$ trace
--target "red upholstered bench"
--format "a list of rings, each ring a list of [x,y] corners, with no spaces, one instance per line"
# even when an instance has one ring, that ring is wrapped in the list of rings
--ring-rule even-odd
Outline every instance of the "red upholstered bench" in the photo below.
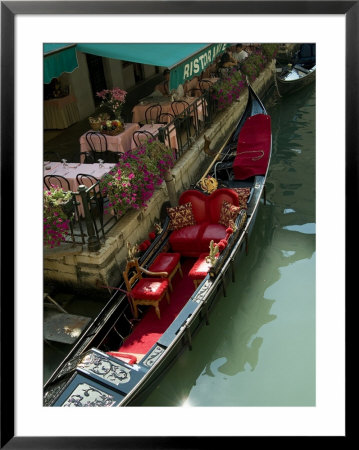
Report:
[[[206,261],[206,257],[208,256],[208,253],[202,253],[198,258],[197,260],[189,272],[188,276],[193,280],[196,289],[202,280],[207,276],[210,266]]]
[[[248,118],[240,132],[237,147],[237,154],[233,163],[233,168],[234,178],[237,180],[244,180],[256,175],[264,175],[267,169],[270,152],[271,137],[271,121],[270,116],[263,114],[257,114]]]
[[[172,286],[171,281],[178,269],[182,278],[183,276],[180,261],[180,257],[181,257],[180,253],[160,253],[156,258],[149,268],[149,271],[154,272],[168,272],[168,279],[170,290],[173,291],[173,287]]]
[[[188,190],[182,193],[179,200],[179,206],[176,208],[183,208],[190,203],[193,219],[193,223],[177,228],[170,228],[173,230],[170,236],[169,240],[172,250],[179,253],[183,256],[192,257],[196,257],[209,250],[210,241],[218,242],[225,238],[227,226],[221,223],[221,215],[223,203],[226,202],[236,207],[240,206],[238,195],[235,191],[225,188],[221,188],[208,195],[196,190]]]

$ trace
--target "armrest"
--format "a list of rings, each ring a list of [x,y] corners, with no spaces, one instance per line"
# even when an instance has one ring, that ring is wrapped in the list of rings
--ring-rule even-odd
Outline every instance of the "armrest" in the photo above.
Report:
[[[168,277],[168,273],[166,272],[155,272],[149,271],[140,266],[141,267],[139,267],[142,272],[148,275],[153,276],[166,277],[164,278]]]

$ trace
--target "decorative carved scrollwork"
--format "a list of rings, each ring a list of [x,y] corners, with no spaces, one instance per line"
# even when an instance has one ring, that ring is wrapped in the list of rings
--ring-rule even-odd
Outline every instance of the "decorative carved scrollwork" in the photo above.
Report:
[[[164,350],[162,347],[158,346],[155,347],[155,348],[145,360],[144,359],[143,365],[145,365],[147,367],[152,367],[160,358],[164,352]]]
[[[108,381],[116,386],[120,384],[128,383],[130,381],[131,375],[130,377],[131,370],[106,358],[93,353],[88,353],[78,365],[78,367],[86,370],[89,372],[94,374],[103,379]]]
[[[61,407],[108,407],[112,406],[115,402],[115,398],[112,396],[86,383],[78,385],[71,394],[66,400]]]

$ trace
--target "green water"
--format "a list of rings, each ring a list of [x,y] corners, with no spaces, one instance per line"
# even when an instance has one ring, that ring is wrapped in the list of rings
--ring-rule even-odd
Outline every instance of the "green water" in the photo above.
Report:
[[[273,153],[267,183],[267,205],[261,204],[249,246],[249,254],[236,263],[236,282],[228,287],[227,297],[220,297],[210,316],[210,325],[202,327],[193,340],[193,351],[186,350],[166,374],[142,406],[314,406],[316,401],[315,382],[315,84],[302,91],[285,98],[279,98],[274,91],[264,102],[272,119]]]

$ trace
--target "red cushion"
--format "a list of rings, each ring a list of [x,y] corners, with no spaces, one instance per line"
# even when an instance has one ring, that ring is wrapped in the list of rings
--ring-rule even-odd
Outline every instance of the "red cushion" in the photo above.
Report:
[[[177,265],[180,259],[180,253],[160,253],[149,268],[150,271],[155,272],[166,272],[170,275]]]
[[[200,244],[200,237],[202,233],[202,229],[204,228],[204,224],[200,224],[196,225],[190,226],[172,232],[170,236],[169,240],[171,247],[174,252],[178,252],[186,256],[192,256],[188,254],[194,252],[199,252]]]
[[[193,190],[187,190],[180,196],[179,203],[181,205],[190,202],[192,205],[192,211],[197,224],[206,222],[217,223],[219,219],[221,207],[224,200],[228,201],[228,202],[237,206],[239,205],[238,196],[236,192],[231,189],[223,188],[215,190],[210,196],[199,191]]]
[[[220,218],[220,214],[223,202],[226,201],[235,206],[239,206],[238,194],[231,189],[223,188],[218,189],[211,194],[208,201],[208,210],[211,223],[218,223]]]
[[[265,174],[267,169],[270,154],[271,138],[271,123],[270,116],[262,114],[258,114],[247,119],[240,133],[237,148],[237,155],[233,164],[233,171],[236,180],[243,180],[252,176]]]
[[[229,227],[230,225],[230,221],[236,222],[235,221],[240,211],[241,207],[239,206],[235,206],[230,203],[226,201],[224,201],[222,205],[219,221],[219,223],[225,226],[225,227]]]
[[[192,205],[192,211],[197,224],[204,223],[207,219],[206,201],[209,196],[199,191],[193,190],[187,190],[181,194],[179,200],[179,204],[182,205],[190,201]]]
[[[181,205],[175,207],[167,208],[167,212],[170,219],[170,229],[177,230],[182,228],[186,226],[195,225],[196,223],[192,210],[192,205],[190,201]]]
[[[162,295],[168,287],[168,280],[160,278],[143,278],[135,285],[131,292],[133,299],[146,299],[153,300],[157,299],[162,296]]]
[[[201,238],[200,246],[201,252],[205,252],[205,251],[209,252],[209,246],[211,239],[212,241],[213,239],[214,243],[218,243],[222,238],[223,240],[226,236],[226,227],[220,224],[208,224],[205,229],[203,234]]]
[[[250,188],[232,188],[238,195],[239,201],[239,205],[241,208],[242,209],[247,209],[248,205],[247,204],[250,193]]]
[[[206,257],[208,256],[208,252],[206,253],[202,253],[197,260],[191,269],[188,275],[191,279],[196,280],[202,279],[205,278],[208,272],[210,266],[206,261]]]

